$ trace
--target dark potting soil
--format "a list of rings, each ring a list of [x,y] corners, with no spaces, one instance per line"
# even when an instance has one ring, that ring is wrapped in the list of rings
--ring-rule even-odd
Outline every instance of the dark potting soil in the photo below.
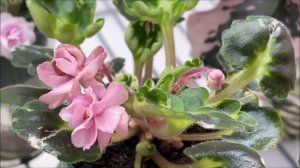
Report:
[[[134,163],[135,159],[135,149],[136,145],[139,141],[139,137],[137,136],[132,137],[132,138],[122,142],[116,143],[108,147],[105,152],[100,159],[94,162],[88,163],[90,162],[80,162],[74,165],[77,168],[133,168]],[[178,164],[187,164],[191,163],[191,159],[184,155],[183,152],[184,149],[200,142],[183,142],[184,146],[181,148],[177,149],[167,142],[162,140],[156,139],[156,137],[153,141],[161,155],[171,162]],[[144,157],[143,159],[142,168],[159,168],[150,157]],[[187,129],[186,133],[213,132],[210,130],[206,130],[199,126],[193,126]]]

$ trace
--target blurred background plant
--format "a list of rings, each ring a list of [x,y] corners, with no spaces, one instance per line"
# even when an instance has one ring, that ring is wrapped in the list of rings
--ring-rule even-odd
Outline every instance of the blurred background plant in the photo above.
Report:
[[[0,22],[1,28],[1,40],[0,65],[1,79],[0,86],[1,88],[9,85],[23,83],[31,79],[32,77],[29,73],[26,68],[22,68],[13,66],[11,62],[12,57],[11,52],[13,48],[22,45],[29,45],[31,44],[43,46],[47,44],[47,39],[35,26],[31,16],[27,8],[24,0],[1,0],[1,18]],[[34,157],[38,155],[41,152],[33,148],[25,141],[17,136],[11,129],[11,117],[10,110],[5,106],[1,104],[1,147],[0,145],[1,166],[9,166],[17,164],[21,162],[26,163]]]
[[[10,53],[13,48],[20,45],[27,45],[31,44],[43,46],[46,45],[47,41],[46,37],[36,28],[34,24],[31,16],[27,8],[24,0],[1,0],[1,55],[0,59],[1,67],[1,82],[0,86],[1,88],[8,85],[14,84],[21,83],[27,80],[31,77],[28,73],[26,69],[22,68],[17,68],[13,66],[10,61],[11,57]],[[33,31],[34,35],[29,35]]]

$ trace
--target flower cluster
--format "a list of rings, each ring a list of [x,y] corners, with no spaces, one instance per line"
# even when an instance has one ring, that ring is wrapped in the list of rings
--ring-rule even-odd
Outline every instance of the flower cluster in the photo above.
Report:
[[[88,149],[94,144],[97,139],[100,149],[103,149],[107,146],[114,131],[119,134],[127,134],[128,130],[128,123],[129,117],[125,110],[125,108],[121,106],[128,98],[128,92],[122,85],[116,82],[109,83],[107,90],[102,83],[95,79],[95,76],[105,69],[104,59],[106,58],[106,53],[102,47],[98,46],[92,52],[86,59],[80,50],[70,45],[62,44],[57,47],[54,53],[54,58],[50,61],[40,64],[37,68],[37,73],[41,81],[53,89],[46,94],[40,97],[40,101],[49,104],[49,108],[53,109],[65,102],[70,104],[66,107],[62,108],[59,115],[64,121],[68,122],[69,127],[74,129],[71,136],[72,142],[74,146],[79,148]]]
[[[12,48],[21,45],[29,45],[33,43],[35,41],[36,37],[34,31],[34,23],[32,22],[28,22],[22,17],[14,17],[10,14],[6,12],[2,12],[0,20],[1,22],[0,27],[1,25],[1,51],[0,55],[5,57],[9,59],[13,58],[12,57],[10,53]]]

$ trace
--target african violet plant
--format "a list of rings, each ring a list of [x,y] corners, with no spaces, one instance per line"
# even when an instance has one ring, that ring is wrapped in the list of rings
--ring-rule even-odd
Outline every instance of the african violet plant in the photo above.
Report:
[[[270,107],[260,107],[255,94],[251,92],[252,88],[262,91],[267,98],[278,97],[285,97],[294,86],[295,74],[294,52],[289,33],[285,26],[279,21],[267,16],[250,16],[243,20],[234,21],[229,29],[223,32],[219,58],[226,73],[226,80],[223,71],[204,66],[200,59],[195,58],[180,66],[175,66],[175,49],[173,37],[173,27],[182,20],[182,14],[196,5],[198,1],[183,1],[179,0],[169,1],[145,1],[115,0],[114,4],[123,15],[130,21],[125,36],[126,42],[133,55],[135,66],[135,75],[118,73],[123,61],[119,59],[108,61],[104,60],[107,55],[104,47],[98,46],[86,58],[78,47],[85,37],[93,35],[102,27],[103,18],[93,23],[95,1],[64,1],[31,0],[26,2],[39,29],[46,35],[67,44],[60,44],[55,50],[32,46],[22,46],[14,50],[12,63],[19,67],[27,68],[33,75],[37,74],[39,78],[47,87],[41,88],[22,85],[11,86],[1,89],[1,103],[11,105],[14,131],[34,147],[49,153],[71,166],[80,161],[92,162],[98,159],[117,143],[138,136],[140,140],[136,145],[134,168],[140,167],[146,159],[150,158],[160,167],[264,167],[264,163],[258,152],[275,147],[280,141],[283,135],[281,119],[276,110]],[[155,139],[171,144],[182,151],[191,160],[187,163],[176,164],[164,158],[155,144]],[[157,81],[152,81],[152,58],[164,43],[166,59],[166,67]],[[200,127],[206,130],[191,133],[187,130],[194,127]],[[206,81],[198,84],[198,79]],[[193,142],[191,146],[183,142]]]

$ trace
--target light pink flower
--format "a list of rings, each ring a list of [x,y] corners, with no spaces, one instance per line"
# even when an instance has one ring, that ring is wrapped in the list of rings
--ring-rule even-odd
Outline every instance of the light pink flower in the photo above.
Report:
[[[119,105],[124,103],[128,98],[128,93],[126,89],[120,84],[113,81],[108,87],[103,97],[100,101],[92,103],[84,115],[81,113],[73,113],[73,116],[78,115],[84,119],[84,122],[75,128],[71,136],[72,142],[75,147],[86,149],[89,149],[95,142],[98,138],[98,145],[102,151],[108,144],[113,133],[115,132],[121,134],[126,135],[128,131],[128,123],[129,117],[125,110],[125,108]],[[78,118],[78,116],[75,117]]]
[[[80,88],[79,81],[86,77],[86,81],[90,81],[91,85],[96,85],[94,80],[92,79],[100,68],[104,61],[106,57],[106,53],[103,48],[99,46],[95,48],[86,60],[84,56],[79,49],[70,45],[64,44],[60,44],[56,49],[54,53],[54,57],[52,61],[48,61],[41,64],[37,67],[37,72],[40,80],[53,89],[53,90],[46,94],[40,97],[40,101],[49,104],[49,108],[54,108],[58,107],[62,102],[68,98],[73,96],[80,92]]]
[[[10,53],[12,48],[16,46],[23,45],[29,45],[33,43],[35,41],[36,37],[34,31],[34,23],[32,22],[28,22],[22,17],[14,17],[10,14],[5,12],[3,12],[0,19],[1,25],[0,23],[1,31],[1,39],[0,37],[1,45],[1,51],[0,55],[6,57],[7,59],[11,59],[12,57]]]

